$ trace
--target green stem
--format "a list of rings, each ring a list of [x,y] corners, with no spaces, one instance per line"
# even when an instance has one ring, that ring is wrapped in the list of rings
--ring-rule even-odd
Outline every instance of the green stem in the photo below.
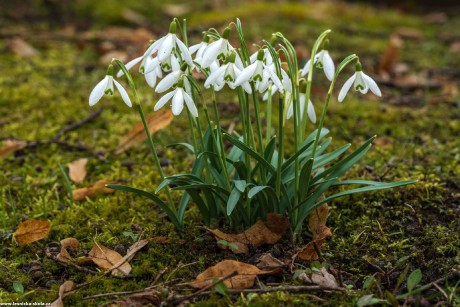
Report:
[[[260,115],[259,106],[258,96],[254,85],[252,85],[252,94],[254,105],[254,109],[256,120],[256,125],[258,137],[258,143],[259,153],[263,158],[264,154],[262,128],[262,127]],[[266,178],[265,174],[262,169],[261,167],[260,169],[261,179],[263,184],[267,183],[266,182]]]
[[[272,89],[272,85],[270,85],[268,91],[267,107],[266,122],[267,122],[266,127],[266,144],[268,144],[270,140],[271,136],[272,115],[272,92],[271,94]]]

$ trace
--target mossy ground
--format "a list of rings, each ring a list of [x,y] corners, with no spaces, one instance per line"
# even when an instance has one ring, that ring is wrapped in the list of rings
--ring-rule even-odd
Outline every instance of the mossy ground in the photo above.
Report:
[[[349,95],[343,104],[332,103],[326,123],[337,146],[350,142],[356,146],[375,133],[379,136],[375,146],[346,177],[391,181],[395,180],[418,179],[418,184],[395,190],[357,195],[332,202],[328,225],[333,231],[333,236],[322,249],[328,264],[343,271],[344,281],[358,291],[345,294],[317,294],[324,302],[303,294],[273,293],[248,297],[236,296],[223,298],[212,296],[196,303],[202,305],[230,304],[262,306],[266,304],[353,305],[362,294],[374,293],[378,298],[384,290],[393,291],[401,273],[407,265],[410,271],[421,268],[424,283],[444,277],[460,265],[460,109],[457,95],[445,96],[440,91],[421,88],[415,91],[403,91],[381,85],[383,100],[367,96]],[[140,144],[117,157],[113,153],[119,140],[138,120],[136,113],[115,98],[102,100],[96,107],[104,109],[97,119],[65,134],[64,141],[73,144],[84,144],[89,150],[77,151],[61,145],[41,145],[23,150],[1,160],[0,189],[0,302],[52,301],[57,297],[59,284],[70,279],[78,283],[87,282],[94,278],[75,269],[61,266],[44,256],[45,244],[74,236],[83,244],[77,256],[87,253],[95,240],[111,248],[121,244],[125,248],[133,244],[132,234],[148,238],[166,236],[172,239],[168,244],[151,244],[132,260],[134,279],[103,278],[67,297],[66,305],[104,304],[112,298],[84,301],[84,297],[96,294],[141,289],[149,286],[161,269],[170,269],[160,281],[175,284],[193,279],[199,272],[223,259],[246,259],[219,250],[200,228],[200,217],[192,207],[187,213],[185,233],[177,233],[162,212],[145,199],[118,192],[71,204],[58,166],[82,157],[90,158],[86,180],[74,188],[87,186],[100,179],[121,180],[132,186],[153,190],[160,181],[146,146]],[[256,2],[245,6],[240,4],[216,11],[197,3],[200,10],[188,15],[190,28],[198,34],[190,39],[198,41],[200,31],[212,26],[220,28],[237,16],[242,20],[248,41],[256,43],[276,31],[282,32],[298,46],[308,48],[323,29],[332,28],[331,53],[335,60],[354,52],[361,56],[365,69],[371,70],[387,46],[390,34],[399,28],[417,29],[422,39],[405,41],[398,61],[408,64],[410,73],[443,76],[458,86],[460,56],[448,46],[455,37],[451,31],[460,23],[458,16],[451,15],[446,23],[427,24],[424,17],[371,7],[342,4],[264,4]],[[100,57],[93,42],[77,45],[78,39],[70,40],[34,40],[34,35],[27,35],[26,41],[38,48],[41,55],[24,59],[9,51],[7,39],[0,41],[0,137],[31,141],[51,139],[60,129],[87,116],[93,110],[86,105],[90,90],[104,74],[106,68],[97,64]],[[172,160],[164,169],[167,174],[187,171],[192,161],[185,153],[161,145],[185,140],[186,118],[177,118],[169,127],[156,134],[162,158]],[[53,229],[47,239],[19,248],[11,240],[16,226],[24,217],[49,219]],[[74,12],[93,12],[91,27],[103,28],[110,23],[124,24],[119,17],[120,4],[107,11],[102,10],[103,4],[84,1]],[[55,29],[54,25],[37,16],[37,26],[27,22],[17,25],[3,21],[2,37],[9,37],[8,33],[26,34]],[[145,108],[151,114],[155,96],[144,86],[140,86]],[[163,34],[169,22],[157,13],[145,14],[157,22],[153,27]],[[40,262],[44,276],[34,280],[29,272],[32,261]],[[318,112],[325,89],[319,86],[312,96]],[[363,281],[374,274],[376,283],[363,290]],[[12,282],[23,283],[25,294],[15,293]],[[432,301],[442,300],[437,291],[427,292]],[[412,97],[410,105],[399,104],[400,97]],[[224,123],[230,123],[234,114],[224,114]],[[397,260],[408,256],[404,264],[397,268]],[[236,98],[223,95],[224,102],[230,103]],[[286,275],[285,283],[293,283]]]

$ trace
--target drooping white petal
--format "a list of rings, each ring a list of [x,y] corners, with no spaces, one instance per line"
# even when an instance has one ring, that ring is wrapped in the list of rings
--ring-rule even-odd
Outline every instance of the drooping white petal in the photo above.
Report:
[[[210,74],[205,83],[204,85],[207,89],[212,84],[220,77],[222,77],[228,65],[227,63]]]
[[[242,85],[241,83],[241,87],[243,87],[244,91],[249,94],[252,94],[252,90],[251,86],[247,80],[246,83],[245,81]],[[239,86],[235,84],[235,88],[237,86]]]
[[[201,64],[202,68],[206,68],[210,66],[212,62],[214,62],[216,59],[220,51],[221,51],[222,45],[224,43],[224,39],[220,37],[220,39],[208,45],[204,51],[201,60]]]
[[[333,78],[335,71],[335,67],[334,63],[327,50],[323,50],[323,58],[322,56],[323,69],[326,76],[331,82]]]
[[[163,62],[171,53],[174,46],[174,39],[173,34],[169,33],[165,38],[163,42],[159,48],[157,57],[160,62]]]
[[[152,44],[149,47],[144,54],[144,57],[150,56],[156,52],[163,42],[167,36],[165,36],[156,41]]]
[[[178,80],[182,72],[180,70],[172,72],[160,81],[155,90],[156,91],[154,92],[161,93],[171,88]]]
[[[266,69],[268,72],[270,76],[270,78],[278,89],[279,89],[281,94],[283,91],[283,85],[281,81],[275,72],[270,69]]]
[[[301,76],[303,76],[307,75],[307,72],[308,74],[310,68],[310,64],[311,60],[309,59],[303,68],[301,72]]]
[[[113,80],[114,83],[117,89],[118,89],[123,100],[127,106],[132,107],[132,104],[130,99],[129,96],[126,91],[122,86],[120,83],[115,80]]]
[[[151,71],[151,72],[145,74],[145,79],[148,85],[152,88],[154,88],[156,84],[157,80],[157,75],[155,71]]]
[[[129,70],[133,67],[138,63],[143,60],[144,57],[142,56],[137,58],[136,58],[132,60],[125,64],[126,69]],[[117,78],[120,78],[125,73],[121,70],[116,74]]]
[[[157,57],[154,58],[150,60],[146,61],[146,63],[144,67],[144,74],[147,74],[158,68],[160,66],[160,62],[159,62]]]
[[[172,113],[176,116],[177,116],[182,112],[184,105],[184,93],[182,88],[178,88],[177,87],[176,92],[172,100]]]
[[[92,106],[96,104],[102,97],[104,94],[105,90],[107,86],[108,78],[108,76],[105,76],[94,88],[91,93],[89,97],[89,105]]]
[[[188,48],[186,46],[181,40],[176,37],[176,44],[181,52],[182,59],[192,68],[194,67],[193,61],[190,53]]]
[[[206,44],[203,42],[196,44],[189,47],[189,51],[191,55],[197,52],[203,44]]]
[[[258,66],[258,61],[257,61],[245,68],[237,78],[235,82],[235,85],[238,86],[250,80],[253,76]]]
[[[348,79],[344,84],[341,89],[338,96],[338,101],[341,102],[343,101],[345,97],[352,85],[356,78],[356,73]]]
[[[290,119],[293,115],[293,107],[294,103],[292,102],[291,102],[288,108],[286,115],[286,119]]]
[[[364,80],[362,71],[357,71],[356,74],[356,78],[354,84],[354,86],[355,90],[359,91],[363,94],[365,94],[368,92],[369,88],[367,84]]]
[[[173,97],[177,90],[177,89],[173,91],[166,94],[156,103],[154,107],[154,111],[158,111],[161,108]]]
[[[307,113],[309,118],[314,125],[316,122],[316,115],[315,111],[314,106],[310,100],[308,102],[307,109]]]
[[[362,73],[362,76],[365,82],[368,86],[369,88],[376,96],[381,97],[382,95],[382,94],[376,82],[370,77],[364,73]]]
[[[198,117],[198,112],[195,104],[193,101],[193,100],[188,93],[184,92],[183,94],[186,105],[190,112],[194,117]]]

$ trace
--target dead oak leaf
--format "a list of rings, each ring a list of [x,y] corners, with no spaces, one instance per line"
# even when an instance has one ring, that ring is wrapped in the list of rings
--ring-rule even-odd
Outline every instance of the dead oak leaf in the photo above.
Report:
[[[144,127],[142,122],[137,122],[139,123],[135,124],[131,131],[130,131],[121,139],[115,152],[116,155],[120,154],[124,152],[128,149],[137,144],[146,140],[147,136],[145,132]],[[170,110],[166,109],[162,109],[145,118],[151,135],[158,131],[168,126],[171,122],[174,116]]]
[[[81,201],[86,200],[87,196],[89,198],[93,197],[98,193],[96,192],[100,191],[104,193],[113,193],[115,190],[106,187],[107,184],[118,183],[118,181],[101,180],[96,182],[93,186],[73,190],[73,199],[76,201]]]
[[[312,241],[307,244],[297,255],[300,259],[305,260],[315,260],[319,258],[319,256],[316,251],[315,244],[318,249],[324,242],[327,238],[332,236],[331,230],[326,226],[327,219],[329,210],[327,204],[323,204],[317,208],[310,214],[308,224],[313,237]]]
[[[60,286],[59,291],[59,297],[53,302],[52,302],[50,306],[53,307],[64,307],[63,300],[66,296],[73,292],[76,288],[76,284],[72,281],[66,281]]]
[[[3,146],[0,149],[0,158],[3,158],[9,155],[10,154],[20,150],[26,147],[27,145],[27,143],[23,141],[15,140],[6,140],[3,142]]]
[[[265,270],[272,269],[281,268],[285,266],[285,263],[284,263],[280,260],[274,257],[269,253],[265,253],[260,256],[259,255],[258,261],[256,265],[259,269]]]
[[[192,287],[201,288],[209,286],[217,279],[225,277],[235,272],[239,273],[235,276],[223,281],[228,288],[237,289],[245,289],[254,287],[254,282],[257,275],[278,273],[281,270],[277,269],[267,271],[261,270],[255,266],[241,262],[232,260],[225,260],[205,270],[205,271],[197,276],[195,281],[189,283]]]
[[[14,232],[13,237],[19,245],[23,245],[31,243],[42,239],[48,236],[51,229],[51,225],[49,221],[45,220],[29,219],[19,224],[18,229]]]
[[[67,165],[69,169],[69,178],[76,183],[81,183],[85,178],[87,174],[86,167],[88,160],[87,158],[82,158],[69,163]]]
[[[133,294],[123,298],[118,299],[114,301],[107,306],[111,307],[130,307],[153,306],[160,306],[161,302],[161,297],[160,293],[154,290],[149,290],[147,291]]]
[[[92,261],[98,266],[105,269],[112,270],[112,275],[125,276],[129,274],[132,268],[125,258],[117,252],[106,247],[96,242],[89,253],[87,258]]]
[[[275,244],[284,234],[289,227],[288,219],[283,215],[271,213],[267,215],[267,220],[264,222],[259,220],[251,227],[242,233],[238,234],[227,234],[217,229],[211,229],[205,228],[214,235],[217,240],[224,240],[228,242],[228,245],[219,244],[219,247],[224,249],[229,248],[236,254],[249,253],[248,245],[259,246],[263,244]],[[230,246],[230,244],[236,245],[238,248],[236,249]]]
[[[327,271],[326,268],[322,267],[319,271],[315,271],[310,274],[302,273],[299,277],[299,279],[305,283],[310,284],[314,284],[319,286],[323,288],[330,288],[332,289],[339,288],[337,281],[334,276]]]

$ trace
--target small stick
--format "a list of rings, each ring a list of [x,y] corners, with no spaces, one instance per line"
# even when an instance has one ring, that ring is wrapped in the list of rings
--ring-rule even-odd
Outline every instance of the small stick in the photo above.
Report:
[[[56,141],[63,135],[68,132],[75,130],[99,116],[102,112],[103,108],[100,108],[95,111],[91,113],[86,117],[80,120],[65,127],[59,131],[57,133],[51,140],[52,141]]]
[[[127,295],[145,292],[150,291],[145,289],[141,289],[139,290],[127,291],[115,292],[98,294],[84,297],[82,299],[86,300],[104,297],[109,296]]]

